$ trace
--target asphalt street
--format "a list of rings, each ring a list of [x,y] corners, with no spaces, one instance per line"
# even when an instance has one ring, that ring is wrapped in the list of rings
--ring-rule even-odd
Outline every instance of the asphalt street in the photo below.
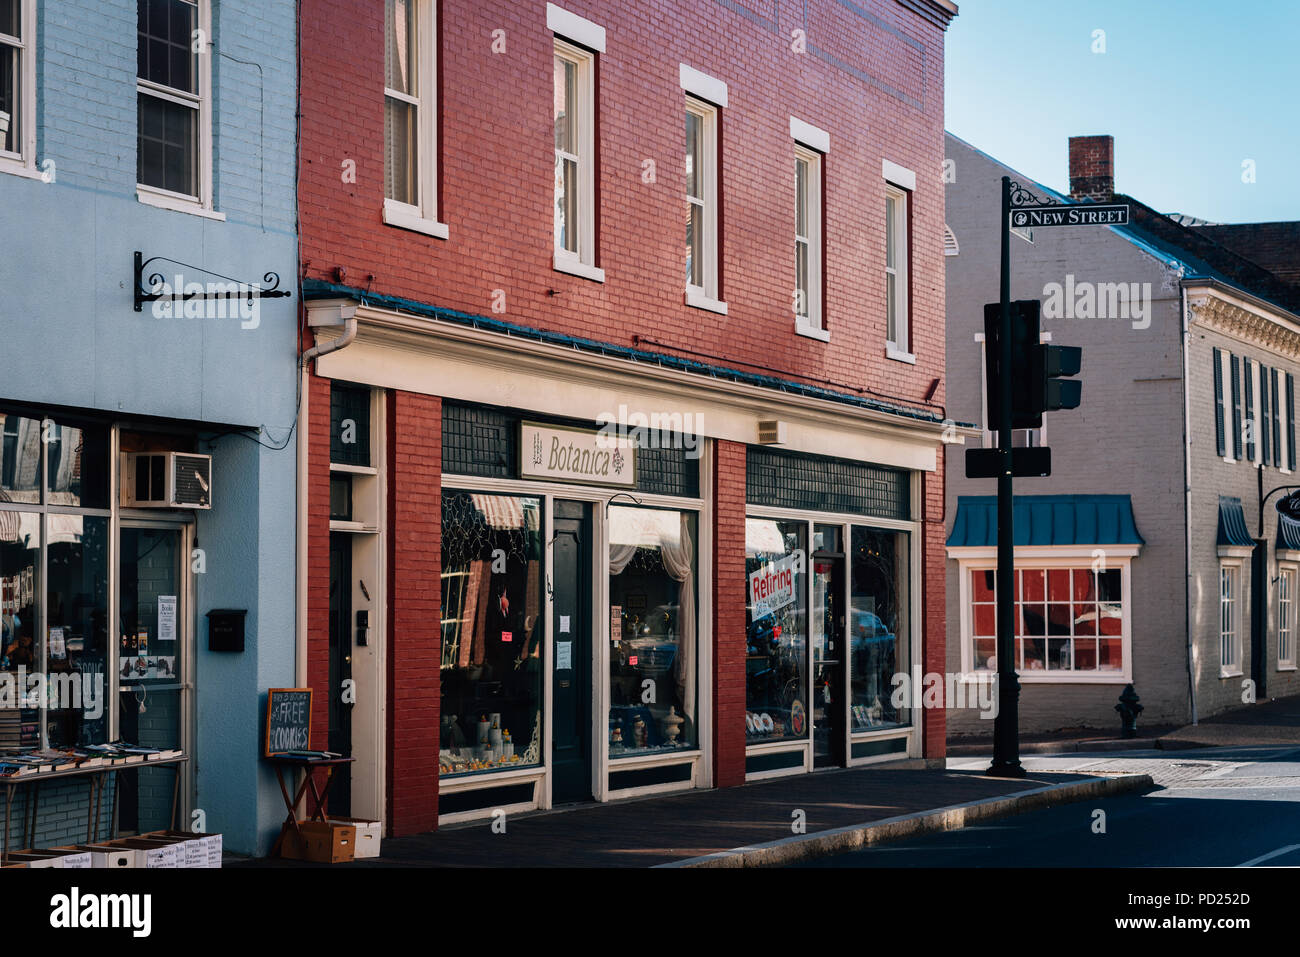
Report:
[[[1146,795],[1129,795],[1038,810],[956,830],[880,845],[799,865],[807,867],[1007,867],[1300,866],[1300,748],[1291,746],[1167,751],[1137,751],[1024,758],[1022,762],[1029,771],[1055,770],[1094,773],[1150,773],[1159,787]],[[950,769],[987,768],[988,759],[963,759],[949,762]]]

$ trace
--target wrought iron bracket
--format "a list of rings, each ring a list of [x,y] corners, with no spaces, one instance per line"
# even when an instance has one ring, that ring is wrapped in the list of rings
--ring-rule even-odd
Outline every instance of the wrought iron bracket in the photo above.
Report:
[[[250,307],[255,299],[291,297],[291,291],[279,289],[280,278],[278,273],[268,271],[264,275],[261,283],[246,283],[203,268],[161,256],[144,259],[141,251],[134,251],[134,311],[141,312],[144,303],[163,300],[178,301],[246,300]],[[148,284],[145,283],[145,272],[151,263],[160,261],[197,271],[222,281],[217,283],[205,283],[203,292],[186,293],[183,288],[171,288],[160,271],[148,275]],[[159,291],[170,287],[170,292]]]

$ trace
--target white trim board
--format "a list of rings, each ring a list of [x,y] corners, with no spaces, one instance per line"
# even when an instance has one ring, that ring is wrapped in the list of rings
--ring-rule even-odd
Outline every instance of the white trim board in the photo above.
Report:
[[[679,67],[679,83],[683,91],[725,109],[728,105],[728,91],[726,83],[682,63]]]
[[[605,28],[591,21],[563,9],[551,3],[547,3],[546,8],[548,29],[560,36],[600,53],[604,53],[606,49],[606,33]]]
[[[909,191],[915,191],[916,181],[916,173],[900,165],[894,163],[886,159],[882,159],[882,176],[886,181]]]
[[[809,148],[825,154],[830,152],[830,135],[827,131],[823,130],[791,115],[790,120],[790,129],[791,137],[797,142]]]

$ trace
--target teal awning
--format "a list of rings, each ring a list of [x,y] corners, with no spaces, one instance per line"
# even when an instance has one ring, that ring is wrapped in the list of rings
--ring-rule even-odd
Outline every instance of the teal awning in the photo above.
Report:
[[[1219,516],[1217,542],[1217,546],[1253,546],[1254,542],[1247,529],[1240,498],[1236,497],[1220,496],[1219,503]]]
[[[1143,545],[1144,541],[1135,527],[1130,495],[1056,495],[1022,496],[1016,495],[1013,506],[1014,536],[1016,546],[1089,545]],[[994,547],[997,543],[997,496],[960,496],[952,531],[947,542],[948,547]]]

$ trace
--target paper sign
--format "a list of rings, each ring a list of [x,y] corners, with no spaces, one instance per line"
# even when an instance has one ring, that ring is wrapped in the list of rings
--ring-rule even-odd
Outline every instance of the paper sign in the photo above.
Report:
[[[49,632],[49,654],[52,659],[62,660],[66,658],[66,648],[64,628],[60,626],[58,627],[50,627]]]
[[[504,631],[501,634],[501,641],[507,643],[512,642],[513,637],[512,632]]]
[[[617,643],[622,640],[622,606],[618,605],[611,605],[610,622],[610,639],[612,643]]]
[[[634,666],[638,665],[639,660],[639,656],[633,655],[628,658],[629,665]]]
[[[560,622],[559,631],[563,634],[571,633],[571,616],[567,615],[560,615]]]
[[[780,608],[795,601],[796,597],[794,580],[796,571],[801,569],[803,556],[799,551],[759,568],[749,575],[749,596],[754,618],[760,618],[771,614]]]
[[[556,666],[556,670],[572,670],[572,641],[556,642],[557,655]]]
[[[158,599],[158,641],[176,641],[176,626],[177,600],[176,596],[160,595]]]

